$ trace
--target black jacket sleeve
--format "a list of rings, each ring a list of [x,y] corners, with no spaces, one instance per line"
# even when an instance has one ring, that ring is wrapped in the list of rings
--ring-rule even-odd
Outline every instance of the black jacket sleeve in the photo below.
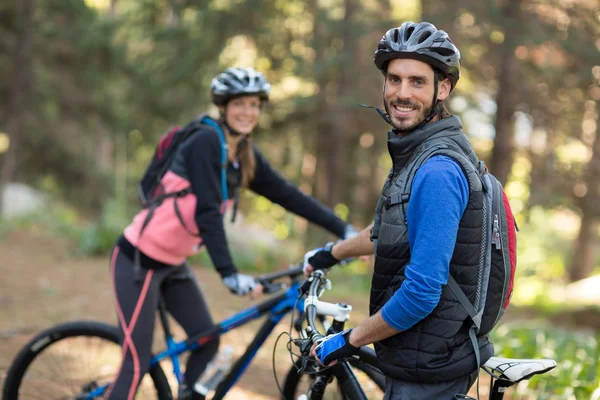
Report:
[[[221,169],[221,162],[222,152],[220,140],[217,132],[210,128],[206,128],[194,133],[192,137],[184,144],[185,148],[184,160],[186,172],[191,183],[192,190],[197,199],[195,218],[201,237],[215,267],[223,278],[237,272],[235,267],[229,249],[224,229],[223,221],[220,211],[222,202]]]
[[[305,194],[274,170],[255,146],[256,170],[254,179],[250,185],[250,189],[255,192],[282,206],[286,209],[326,229],[337,236],[341,238],[344,234],[346,223],[339,218],[328,208],[314,198]]]

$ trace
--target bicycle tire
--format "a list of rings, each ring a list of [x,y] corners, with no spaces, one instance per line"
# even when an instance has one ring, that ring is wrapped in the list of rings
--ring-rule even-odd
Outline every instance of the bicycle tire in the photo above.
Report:
[[[288,372],[284,383],[283,390],[284,400],[296,400],[300,394],[305,394],[298,390],[301,378],[306,377],[306,374],[298,374],[297,371],[302,361],[298,359]],[[360,360],[349,360],[351,366],[354,370],[358,370],[364,373],[369,380],[383,393],[385,390],[385,377],[381,371],[378,368]],[[342,394],[342,399],[346,398],[346,396]],[[331,382],[328,387],[333,384]]]
[[[62,340],[72,338],[96,338],[119,345],[120,331],[117,327],[103,323],[91,321],[75,321],[57,325],[40,333],[32,339],[22,348],[13,361],[7,373],[3,391],[3,400],[18,400],[24,378],[32,363],[46,350]],[[172,400],[172,393],[166,377],[161,367],[157,363],[148,373],[153,383],[157,400]]]

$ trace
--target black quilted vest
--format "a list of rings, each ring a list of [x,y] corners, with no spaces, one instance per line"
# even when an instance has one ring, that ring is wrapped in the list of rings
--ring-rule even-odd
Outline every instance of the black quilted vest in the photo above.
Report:
[[[393,167],[384,186],[377,208],[374,237],[376,243],[375,264],[370,299],[370,315],[379,311],[400,287],[405,278],[404,270],[411,258],[406,217],[406,213],[410,199],[410,186],[417,170],[426,160],[435,155],[445,155],[456,161],[462,169],[469,183],[469,198],[467,207],[460,221],[456,244],[450,266],[450,273],[473,303],[475,299],[479,264],[481,260],[483,207],[483,194],[477,166],[478,159],[462,129],[459,117],[452,117],[431,123],[405,136],[396,136],[392,130],[388,135],[388,148],[393,161]],[[386,375],[401,380],[426,383],[449,381],[469,375],[477,368],[473,346],[467,333],[471,325],[466,311],[448,288],[444,286],[439,304],[430,315],[409,329],[375,344],[380,366]],[[493,354],[493,347],[486,336],[478,339],[483,364]],[[431,253],[436,251],[435,243],[431,243]]]

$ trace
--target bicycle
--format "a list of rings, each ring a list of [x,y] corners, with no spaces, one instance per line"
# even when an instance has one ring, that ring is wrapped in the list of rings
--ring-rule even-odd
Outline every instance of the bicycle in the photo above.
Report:
[[[351,367],[366,370],[381,372],[377,367],[377,361],[375,357],[366,357],[362,356],[340,360],[335,365],[326,367],[315,362],[309,354],[313,343],[324,337],[315,324],[317,313],[322,309],[320,299],[325,290],[331,288],[331,282],[325,278],[325,271],[314,271],[309,279],[310,285],[307,290],[307,299],[304,304],[307,326],[304,330],[298,329],[302,334],[300,338],[294,339],[294,343],[300,350],[303,356],[296,363],[299,372],[305,375],[288,375],[288,389],[296,392],[298,383],[303,376],[309,378],[309,386],[305,393],[300,394],[293,400],[321,400],[335,378],[337,386],[341,388],[343,398],[349,400],[362,400],[369,399],[362,386],[355,377]],[[537,374],[543,374],[556,367],[556,361],[548,359],[513,359],[497,357],[491,357],[481,368],[491,376],[489,400],[502,400],[506,389]],[[338,315],[326,334],[342,332],[352,307],[345,307],[345,314]],[[313,360],[309,368],[308,364],[309,360]]]
[[[92,321],[76,321],[57,325],[40,333],[21,349],[8,370],[3,390],[3,400],[12,400],[32,398],[53,399],[89,400],[102,398],[116,374],[121,358],[120,331],[116,326]],[[179,360],[182,354],[194,350],[224,334],[259,318],[266,317],[264,322],[243,354],[216,387],[212,399],[222,399],[246,370],[256,353],[280,321],[290,312],[303,313],[304,299],[298,295],[301,287],[300,277],[303,277],[302,266],[293,266],[287,270],[264,275],[257,278],[265,289],[265,293],[273,296],[222,321],[209,331],[203,332],[178,343],[173,339],[165,307],[161,300],[158,311],[160,323],[166,342],[166,349],[153,356],[150,365],[149,371],[139,385],[137,398],[148,398],[164,400],[173,399],[170,383],[166,376],[160,363],[170,358],[178,393],[182,390],[184,379]],[[361,368],[367,369],[363,378],[364,384],[373,386],[379,393],[383,393],[384,375],[374,373],[371,368],[358,364],[357,374],[362,375]],[[341,310],[338,305],[321,302],[317,319],[325,328],[329,328],[325,315],[338,316]],[[298,382],[285,380],[282,397],[291,400]],[[366,358],[375,358],[374,352],[369,348],[360,353]],[[289,285],[274,282],[281,278],[289,279]],[[287,376],[297,375],[293,366]],[[376,380],[373,385],[368,382],[371,376]],[[86,365],[82,365],[86,360],[94,365]]]

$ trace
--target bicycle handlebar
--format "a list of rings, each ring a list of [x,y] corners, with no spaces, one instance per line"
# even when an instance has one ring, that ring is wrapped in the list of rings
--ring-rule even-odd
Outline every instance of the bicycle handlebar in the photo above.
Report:
[[[286,286],[284,283],[273,283],[273,281],[278,279],[287,277],[291,279],[291,280],[295,280],[298,276],[303,275],[303,268],[302,264],[289,266],[291,267],[286,270],[270,273],[261,275],[255,278],[257,282],[263,286],[263,294],[271,294],[276,292],[282,289]]]
[[[308,295],[306,301],[306,318],[308,325],[306,332],[311,342],[313,342],[325,336],[324,334],[318,331],[316,324],[317,306],[318,299],[320,294],[319,291],[321,287],[325,273],[323,270],[316,270],[310,275],[309,282],[312,278],[308,291]]]

